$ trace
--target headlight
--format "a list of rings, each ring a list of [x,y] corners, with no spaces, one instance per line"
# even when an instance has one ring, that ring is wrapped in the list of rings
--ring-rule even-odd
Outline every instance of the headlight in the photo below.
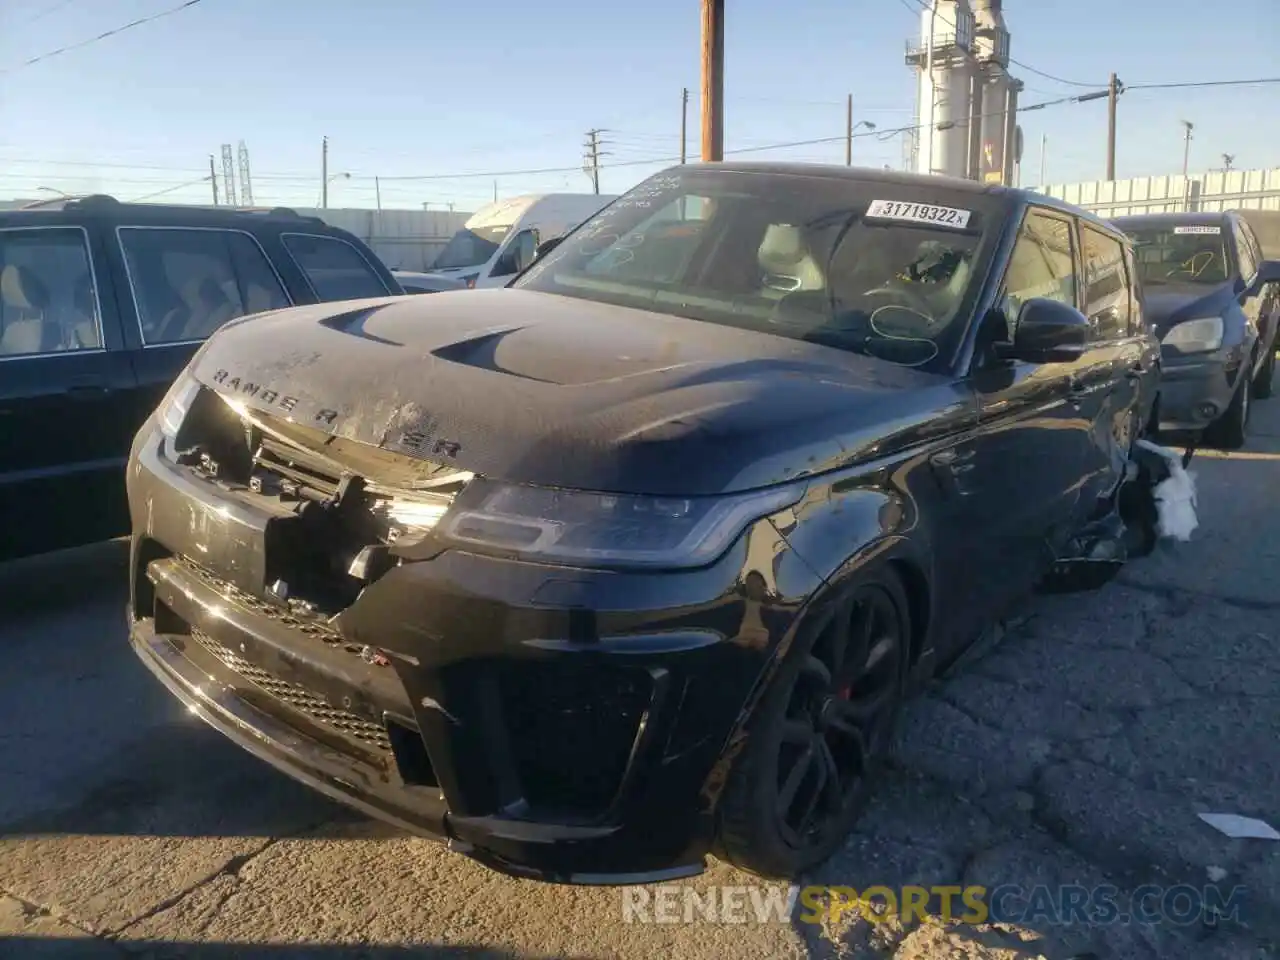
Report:
[[[1162,343],[1176,348],[1183,353],[1214,351],[1219,348],[1223,342],[1224,324],[1220,316],[1183,321],[1173,326],[1164,337]]]
[[[200,388],[199,382],[185,370],[171,386],[157,409],[157,420],[162,435],[169,444],[174,441],[181,427],[189,408]]]
[[[446,515],[435,532],[453,542],[512,552],[530,559],[577,565],[619,567],[697,567],[717,559],[750,522],[798,502],[804,491],[803,484],[726,497],[673,498],[621,495],[510,485],[475,479]]]

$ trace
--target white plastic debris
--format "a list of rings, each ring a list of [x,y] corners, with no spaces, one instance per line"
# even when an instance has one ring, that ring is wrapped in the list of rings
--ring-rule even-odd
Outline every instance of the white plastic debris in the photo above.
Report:
[[[1195,475],[1183,468],[1181,456],[1174,451],[1145,440],[1138,440],[1137,444],[1165,459],[1169,470],[1169,476],[1154,487],[1153,496],[1156,502],[1158,518],[1157,531],[1161,537],[1187,542],[1198,525]]]
[[[1234,814],[1208,813],[1200,813],[1199,818],[1225,835],[1234,839],[1251,839],[1280,840],[1280,833],[1264,821]]]

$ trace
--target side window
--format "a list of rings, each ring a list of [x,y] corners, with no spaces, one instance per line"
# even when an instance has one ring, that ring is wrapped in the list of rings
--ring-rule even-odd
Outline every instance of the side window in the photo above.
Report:
[[[513,275],[519,272],[532,263],[539,241],[538,231],[532,229],[525,229],[516,234],[507,245],[499,259],[495,264],[491,275],[497,277]]]
[[[1257,272],[1258,264],[1253,254],[1253,250],[1246,233],[1239,221],[1233,221],[1232,228],[1241,277],[1247,282],[1251,280]]]
[[[340,239],[313,235],[283,234],[282,242],[308,280],[319,301],[338,301],[389,296],[389,292],[379,276],[355,247]]]
[[[143,344],[158,345],[199,341],[207,338],[226,322],[245,315],[288,306],[290,301],[256,241],[246,234],[228,230],[121,227],[119,235],[138,312]]]
[[[84,232],[77,228],[0,231],[0,358],[103,348],[101,321]]]
[[[1082,223],[1081,231],[1084,265],[1085,312],[1092,324],[1094,339],[1103,341],[1122,338],[1128,335],[1130,319],[1130,295],[1125,266],[1124,244]]]
[[[1028,213],[1020,230],[1005,277],[1004,312],[1012,330],[1022,304],[1032,298],[1049,298],[1075,307],[1077,301],[1074,251],[1070,223],[1066,220],[1033,210]]]
[[[1140,336],[1146,334],[1146,323],[1143,308],[1143,296],[1140,276],[1137,270],[1135,256],[1133,250],[1130,246],[1124,246],[1124,257],[1130,295],[1130,312],[1129,335],[1134,336]]]

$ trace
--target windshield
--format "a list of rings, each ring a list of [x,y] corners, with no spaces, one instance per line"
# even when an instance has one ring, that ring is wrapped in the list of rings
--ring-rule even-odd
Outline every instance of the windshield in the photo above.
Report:
[[[1220,285],[1230,276],[1229,260],[1220,225],[1167,225],[1158,227],[1124,229],[1133,240],[1137,272],[1144,286],[1182,284]]]
[[[975,193],[959,193],[930,185],[733,171],[695,170],[664,173],[646,181],[577,229],[512,286],[598,301],[791,337],[914,366],[941,364],[963,329],[1001,214],[998,200]]]
[[[452,237],[433,263],[434,269],[452,269],[479,266],[487,262],[498,249],[501,243],[512,227],[508,225],[502,225],[462,228]]]

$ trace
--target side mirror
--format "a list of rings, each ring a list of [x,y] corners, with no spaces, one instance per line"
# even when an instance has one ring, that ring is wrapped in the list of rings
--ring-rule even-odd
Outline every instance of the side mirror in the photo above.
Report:
[[[1019,310],[1013,342],[996,343],[996,355],[1001,359],[1038,363],[1070,362],[1079,358],[1089,341],[1090,325],[1088,318],[1072,306],[1046,298],[1034,298],[1025,302]]]
[[[534,262],[540,259],[552,250],[556,248],[562,241],[564,237],[555,237],[542,242],[537,246],[534,256]]]
[[[1250,296],[1259,292],[1267,285],[1273,283],[1280,283],[1280,260],[1264,260],[1259,265],[1256,276],[1246,291]]]

